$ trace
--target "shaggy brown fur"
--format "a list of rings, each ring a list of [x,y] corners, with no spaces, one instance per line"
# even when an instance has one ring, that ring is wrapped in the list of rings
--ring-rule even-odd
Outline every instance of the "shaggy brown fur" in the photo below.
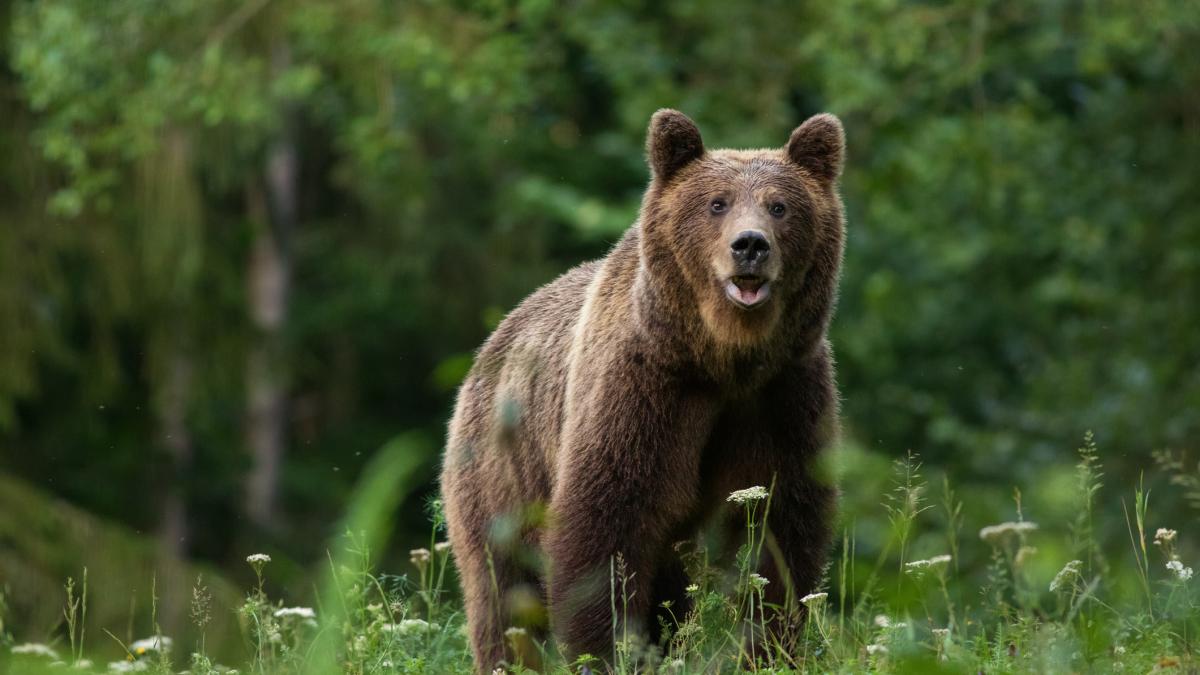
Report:
[[[638,220],[604,259],[577,267],[530,296],[505,319],[483,347],[460,391],[449,434],[442,480],[450,537],[463,586],[477,668],[486,673],[506,657],[504,629],[516,625],[536,627],[546,619],[566,654],[612,655],[609,567],[619,553],[630,575],[628,618],[635,629],[656,630],[654,610],[664,600],[674,600],[677,617],[686,610],[685,577],[671,544],[689,537],[722,506],[729,492],[754,485],[775,485],[768,524],[782,555],[762,561],[771,603],[808,592],[818,583],[828,546],[835,491],[815,475],[812,461],[837,435],[837,397],[827,329],[835,302],[844,235],[842,206],[837,190],[844,145],[841,123],[831,115],[815,115],[795,130],[782,150],[706,151],[695,124],[679,112],[660,109],[651,119],[646,148],[653,175]],[[768,296],[748,309],[734,301],[741,281],[731,255],[731,241],[746,230],[762,233],[771,253],[750,286],[767,279]]]

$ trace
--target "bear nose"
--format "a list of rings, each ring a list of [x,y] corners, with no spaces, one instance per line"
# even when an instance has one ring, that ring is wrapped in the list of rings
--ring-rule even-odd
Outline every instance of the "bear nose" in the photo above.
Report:
[[[770,244],[762,232],[750,230],[739,234],[730,246],[734,262],[740,266],[745,265],[751,265],[755,266],[763,264],[769,256],[770,250]]]

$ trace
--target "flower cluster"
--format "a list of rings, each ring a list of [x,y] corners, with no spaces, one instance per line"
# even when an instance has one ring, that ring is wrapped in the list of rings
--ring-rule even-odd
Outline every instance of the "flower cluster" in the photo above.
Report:
[[[262,581],[262,571],[266,564],[271,562],[271,556],[261,553],[257,553],[247,556],[246,561],[253,569],[259,581],[260,592],[261,591]]]
[[[1163,528],[1158,528],[1154,537],[1154,544],[1159,547],[1167,559],[1166,568],[1180,581],[1187,581],[1193,577],[1193,569],[1183,564],[1175,548],[1175,544],[1179,534],[1175,529]]]
[[[979,535],[982,540],[994,546],[998,546],[1010,537],[1017,536],[1023,536],[1038,529],[1037,524],[1029,521],[1019,521],[1017,522],[1007,522],[995,525],[986,526],[980,530]]]
[[[811,608],[815,608],[821,605],[826,601],[828,594],[824,592],[818,593],[811,593],[800,599],[800,602],[807,607]]]
[[[294,617],[304,619],[315,619],[315,612],[312,608],[304,607],[291,607],[289,608],[280,608],[274,612],[274,617],[279,618]]]
[[[1155,535],[1154,540],[1154,544],[1161,546],[1174,542],[1177,537],[1177,531],[1173,529],[1163,528],[1158,528]]]
[[[1176,530],[1165,528],[1159,528],[1156,533],[1154,539],[1154,543],[1168,560],[1175,560],[1179,558],[1175,548],[1175,545],[1178,535]]]
[[[1177,559],[1173,559],[1166,564],[1167,569],[1174,573],[1177,579],[1181,581],[1186,581],[1193,577],[1193,569],[1190,567],[1185,567],[1181,561]]]
[[[54,659],[58,659],[58,653],[53,649],[45,644],[37,643],[24,643],[10,648],[13,654],[42,657]]]
[[[1049,590],[1052,592],[1064,587],[1069,583],[1080,576],[1080,569],[1083,564],[1081,560],[1072,560],[1065,565],[1056,575],[1049,585]]]
[[[422,635],[440,630],[441,626],[436,623],[431,623],[421,619],[405,619],[396,624],[386,623],[380,626],[380,630],[384,632],[397,634],[403,636],[409,636]]]
[[[932,557],[929,559],[917,560],[905,563],[905,572],[919,578],[929,571],[939,571],[945,567],[952,559],[950,555],[945,554]]]
[[[141,656],[148,653],[159,652],[165,653],[171,650],[173,643],[172,638],[159,635],[137,640],[129,645],[129,651],[136,656]]]
[[[425,548],[418,548],[410,551],[410,560],[415,566],[422,567],[430,562],[431,558],[431,552]]]
[[[768,492],[766,488],[762,486],[754,486],[734,491],[728,496],[727,501],[739,504],[766,499],[768,496]]]
[[[313,628],[317,628],[316,615],[314,609],[307,607],[287,607],[276,610],[273,615],[276,618],[281,619],[286,625],[293,625],[292,622],[296,625],[305,626]]]
[[[873,621],[874,625],[881,629],[880,633],[876,636],[873,643],[866,646],[868,655],[885,655],[889,652],[887,645],[897,638],[900,634],[908,628],[908,622],[894,621],[886,615],[880,614],[875,616]]]

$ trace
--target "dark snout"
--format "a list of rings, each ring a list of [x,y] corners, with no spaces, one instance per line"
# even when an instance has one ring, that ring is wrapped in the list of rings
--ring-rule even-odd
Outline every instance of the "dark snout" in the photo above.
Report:
[[[740,233],[731,244],[731,252],[737,271],[738,275],[758,275],[770,256],[771,247],[765,235],[759,231],[748,230]]]

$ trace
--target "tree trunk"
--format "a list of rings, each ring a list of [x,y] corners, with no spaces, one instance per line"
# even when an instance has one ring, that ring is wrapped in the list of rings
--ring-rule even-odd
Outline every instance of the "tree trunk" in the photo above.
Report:
[[[250,198],[251,215],[257,231],[248,271],[250,318],[256,333],[248,357],[246,374],[247,406],[246,442],[252,457],[253,464],[247,487],[246,512],[254,524],[268,530],[276,528],[276,506],[280,470],[285,450],[286,404],[286,375],[284,365],[283,329],[288,313],[292,261],[289,242],[297,223],[299,162],[290,111],[285,113],[283,127],[278,137],[268,150],[265,165],[265,200],[260,189],[253,188]],[[277,74],[287,68],[291,56],[285,45],[273,50],[272,67]]]
[[[192,141],[182,127],[170,126],[164,130],[158,150],[138,163],[136,194],[142,222],[132,243],[142,256],[140,270],[147,286],[146,309],[149,318],[147,354],[159,445],[166,461],[162,478],[158,483],[159,547],[165,561],[172,563],[186,555],[188,533],[187,480],[193,457],[193,441],[188,417],[192,402],[192,382],[197,344],[190,315],[198,294],[203,242],[203,196],[193,170]]]
[[[160,548],[165,558],[185,558],[188,533],[186,495],[183,484],[192,459],[192,444],[187,422],[187,416],[193,367],[190,357],[185,350],[176,348],[167,367],[166,380],[159,403],[160,428],[163,445],[167,452],[170,463],[168,479],[163,487],[162,512],[159,530]]]
[[[159,582],[159,620],[163,629],[172,634],[176,633],[186,615],[188,580],[185,575],[189,530],[188,523],[186,477],[191,467],[193,446],[188,420],[193,370],[192,354],[185,341],[177,341],[165,348],[168,353],[157,398],[157,407],[162,445],[168,456],[167,474],[161,485],[160,507],[161,511],[158,533],[159,558],[156,565]]]
[[[282,322],[287,310],[288,259],[266,227],[256,239],[250,262],[249,278],[250,313],[255,332],[248,356],[245,376],[247,393],[246,443],[251,455],[252,467],[247,486],[246,511],[252,522],[266,529],[272,529],[275,521],[275,504],[279,471],[284,449],[285,389],[280,350]]]

